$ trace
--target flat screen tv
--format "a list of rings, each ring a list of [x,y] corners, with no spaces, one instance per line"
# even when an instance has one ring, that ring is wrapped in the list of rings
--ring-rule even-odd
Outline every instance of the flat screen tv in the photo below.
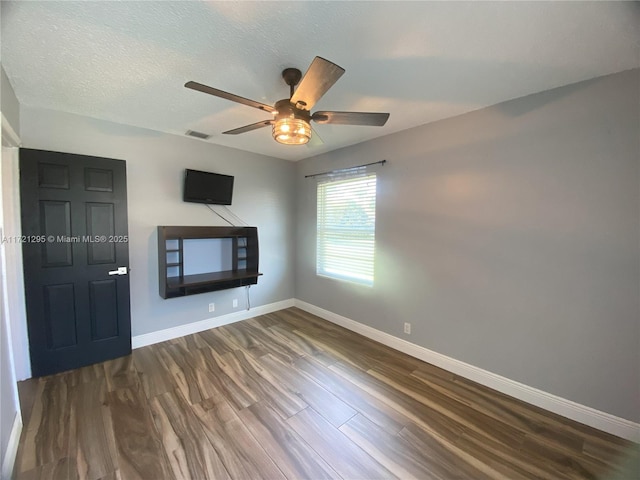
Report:
[[[234,177],[215,173],[186,169],[184,182],[183,199],[186,202],[225,205],[231,205],[233,192]]]

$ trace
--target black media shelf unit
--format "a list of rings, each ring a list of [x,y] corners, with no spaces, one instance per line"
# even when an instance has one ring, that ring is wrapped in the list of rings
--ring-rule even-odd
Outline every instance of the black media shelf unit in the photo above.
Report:
[[[234,227],[174,226],[157,226],[158,243],[159,293],[162,298],[167,299],[256,284],[260,275],[258,271],[259,252],[257,227]],[[231,243],[231,258],[225,260],[225,264],[230,266],[230,270],[226,269],[221,271],[201,272],[193,274],[185,274],[185,241],[197,239],[201,240],[214,239],[229,239]],[[220,251],[211,253],[220,255]]]

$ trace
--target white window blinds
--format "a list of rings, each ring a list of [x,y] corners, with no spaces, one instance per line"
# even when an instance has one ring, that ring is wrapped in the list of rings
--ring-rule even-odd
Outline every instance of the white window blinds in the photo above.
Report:
[[[370,173],[362,176],[322,182],[317,184],[317,274],[334,278],[351,281],[371,286],[374,282],[376,192],[376,173]]]

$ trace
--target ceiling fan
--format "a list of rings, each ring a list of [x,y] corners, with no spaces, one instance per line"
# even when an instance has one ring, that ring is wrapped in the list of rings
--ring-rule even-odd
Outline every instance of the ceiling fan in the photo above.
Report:
[[[326,59],[316,56],[303,78],[301,71],[295,68],[286,68],[282,73],[283,79],[290,88],[290,98],[279,100],[272,106],[261,103],[192,81],[185,83],[185,87],[256,108],[271,113],[273,118],[223,132],[232,135],[244,133],[271,125],[273,137],[279,143],[290,145],[306,144],[311,138],[311,120],[321,124],[355,125],[372,126],[383,126],[389,118],[389,113],[318,111],[312,114],[310,110],[344,73],[344,69]]]

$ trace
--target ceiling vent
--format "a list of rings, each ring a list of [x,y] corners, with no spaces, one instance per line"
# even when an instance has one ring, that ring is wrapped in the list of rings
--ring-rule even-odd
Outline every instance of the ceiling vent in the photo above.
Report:
[[[186,135],[197,138],[205,140],[209,138],[212,136],[201,132],[191,130],[187,130],[186,133]]]

